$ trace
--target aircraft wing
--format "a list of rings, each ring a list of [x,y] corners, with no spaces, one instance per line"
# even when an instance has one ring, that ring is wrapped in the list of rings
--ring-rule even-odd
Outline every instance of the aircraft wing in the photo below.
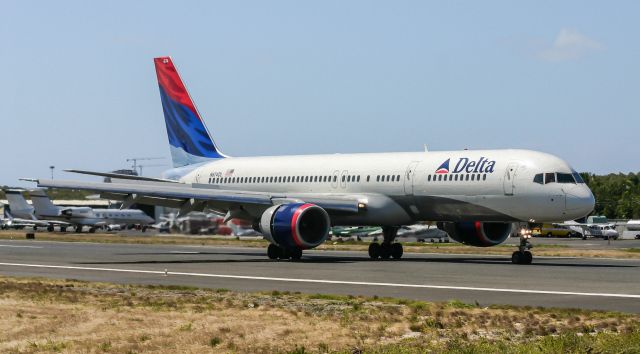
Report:
[[[173,180],[156,178],[146,177],[134,175],[130,175],[115,173],[110,173],[90,171],[85,170],[71,169],[65,169],[64,172],[69,172],[81,174],[90,175],[109,178],[130,180],[152,182],[177,183],[179,182]]]
[[[325,209],[329,214],[340,213],[356,213],[364,206],[357,196],[334,194],[311,194],[307,193],[293,194],[241,191],[212,188],[208,185],[175,183],[116,183],[51,180],[33,180],[41,187],[88,190],[97,192],[104,198],[123,200],[123,209],[137,203],[157,205],[180,209],[180,215],[193,210],[201,210],[202,206],[216,211],[243,210],[251,214],[258,215],[263,211],[273,205],[295,202],[313,203]]]
[[[19,218],[12,218],[14,217],[5,219],[5,223],[9,226],[35,226],[44,227],[48,226],[53,225],[63,226],[70,225],[68,222],[52,220],[29,219]]]

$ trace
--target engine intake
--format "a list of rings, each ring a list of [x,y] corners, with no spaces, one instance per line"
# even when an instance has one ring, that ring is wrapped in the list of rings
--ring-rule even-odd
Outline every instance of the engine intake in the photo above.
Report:
[[[321,244],[327,239],[330,229],[330,219],[328,213],[322,208],[314,204],[304,203],[292,203],[273,206],[266,210],[262,215],[260,221],[260,230],[266,239],[272,243],[287,249],[308,249],[316,247]]]
[[[512,228],[512,223],[486,222],[477,222],[461,222],[451,223],[451,222],[439,224],[439,228],[447,232],[450,237],[456,241],[461,243],[478,247],[488,247],[497,245],[505,241],[510,235]]]

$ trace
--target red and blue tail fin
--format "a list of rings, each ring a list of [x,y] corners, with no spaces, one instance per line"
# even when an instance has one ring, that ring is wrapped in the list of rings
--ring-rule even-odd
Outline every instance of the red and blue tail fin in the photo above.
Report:
[[[217,147],[210,135],[195,106],[170,57],[160,57],[154,59],[170,147],[174,167],[180,167],[226,157]]]

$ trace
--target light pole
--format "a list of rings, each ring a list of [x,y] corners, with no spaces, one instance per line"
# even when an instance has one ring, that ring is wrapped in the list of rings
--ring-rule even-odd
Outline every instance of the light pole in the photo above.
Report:
[[[55,166],[52,165],[50,166],[49,167],[51,171],[51,178],[53,181],[54,177],[54,172]]]

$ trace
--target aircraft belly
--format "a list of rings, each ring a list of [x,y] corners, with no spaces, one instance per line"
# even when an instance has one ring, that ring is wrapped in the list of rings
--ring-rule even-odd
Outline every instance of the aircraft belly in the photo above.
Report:
[[[439,196],[401,196],[393,198],[408,211],[416,221],[503,221],[507,222],[512,221],[517,221],[518,219],[500,211],[480,204],[491,199],[491,196],[466,196],[456,199]]]

